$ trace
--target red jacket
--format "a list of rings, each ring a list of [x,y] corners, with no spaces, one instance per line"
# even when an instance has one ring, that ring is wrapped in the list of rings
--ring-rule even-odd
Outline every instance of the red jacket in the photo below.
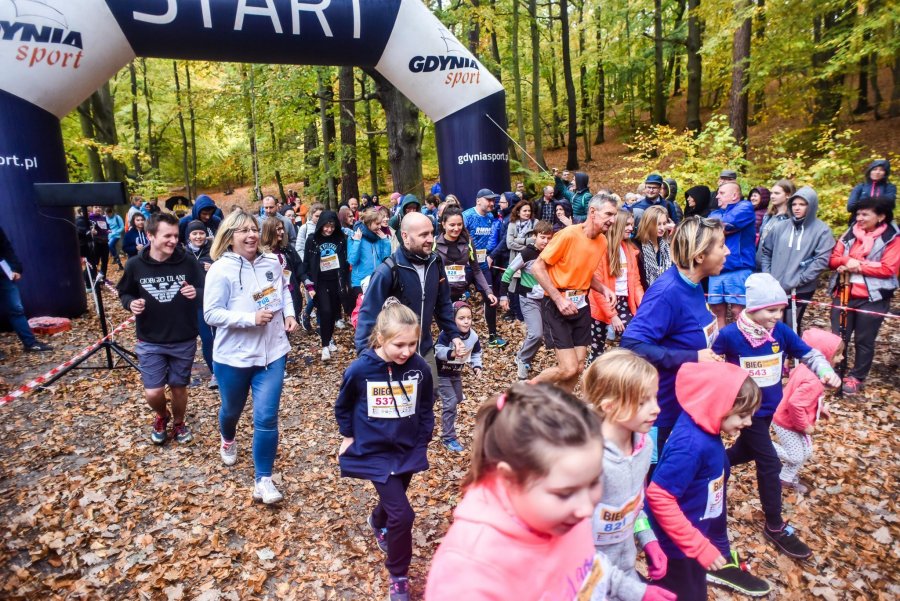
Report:
[[[637,258],[639,250],[633,245],[624,240],[621,245],[625,252],[628,296],[628,307],[632,315],[636,314],[644,293],[641,283]],[[591,314],[593,319],[609,324],[615,314],[615,308],[609,304],[605,297],[592,289],[590,295]],[[595,273],[605,285],[614,291],[616,278],[609,275],[609,265],[608,254],[604,253],[596,269]]]
[[[826,389],[817,376],[806,365],[800,364],[792,373],[783,393],[783,398],[774,415],[772,422],[782,427],[802,434],[808,426],[815,425],[820,408],[820,401]],[[831,361],[841,343],[840,336],[822,330],[813,328],[805,331],[802,337],[807,344],[820,351]]]

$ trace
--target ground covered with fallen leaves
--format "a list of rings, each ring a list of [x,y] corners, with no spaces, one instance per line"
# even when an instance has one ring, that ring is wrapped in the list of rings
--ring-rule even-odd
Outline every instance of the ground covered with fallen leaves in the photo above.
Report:
[[[193,444],[156,447],[148,439],[152,415],[142,400],[140,379],[134,370],[74,372],[51,386],[0,408],[0,598],[9,599],[380,599],[386,596],[387,579],[382,556],[368,535],[365,521],[375,493],[367,482],[339,479],[335,455],[340,439],[331,411],[343,370],[351,360],[352,332],[338,331],[339,354],[326,366],[318,360],[317,336],[295,333],[282,402],[276,481],[286,500],[275,508],[252,502],[251,424],[246,412],[239,426],[239,461],[231,469],[222,465],[218,454],[217,393],[206,388],[208,372],[198,356],[188,410],[195,437]],[[774,583],[773,599],[895,599],[899,597],[900,531],[897,514],[898,459],[900,320],[889,320],[881,331],[875,368],[863,395],[832,400],[834,418],[815,438],[815,457],[803,475],[814,487],[807,496],[785,495],[785,514],[815,551],[814,560],[800,564],[777,554],[764,540],[752,466],[734,470],[729,500],[733,538],[754,572]],[[449,525],[469,457],[450,453],[435,441],[429,451],[431,470],[414,478],[409,493],[417,514],[411,575],[414,598],[421,598],[430,559]],[[10,389],[66,359],[98,336],[96,317],[75,319],[73,331],[52,337],[53,353],[24,356],[13,334],[0,334],[0,345],[10,356],[0,370]],[[485,349],[485,372],[479,380],[467,375],[459,422],[461,441],[469,446],[476,407],[516,378],[512,357],[523,334],[521,325],[502,322],[501,333],[511,341],[507,349]],[[128,317],[106,290],[112,325]],[[807,325],[825,326],[825,312],[817,307],[809,311]],[[732,599],[728,592],[711,588],[710,599]],[[117,340],[133,349],[131,331]],[[549,353],[542,351],[537,366],[548,365]]]

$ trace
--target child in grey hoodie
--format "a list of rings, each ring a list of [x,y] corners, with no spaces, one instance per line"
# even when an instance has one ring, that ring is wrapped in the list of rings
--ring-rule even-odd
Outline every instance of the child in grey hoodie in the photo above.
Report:
[[[817,193],[810,186],[803,186],[788,199],[790,219],[777,223],[761,244],[760,261],[762,271],[771,274],[779,283],[789,297],[794,289],[798,300],[811,300],[818,285],[818,278],[828,267],[828,263],[835,241],[830,227],[816,217],[819,204]],[[791,310],[785,311],[784,322],[797,331],[807,304],[803,302],[797,305],[797,324],[792,324]]]
[[[656,396],[658,385],[657,372],[651,364],[631,351],[619,349],[606,352],[593,362],[584,374],[583,384],[585,399],[603,415],[602,429],[604,444],[602,484],[602,497],[593,514],[592,532],[596,549],[608,558],[609,562],[628,576],[628,582],[619,587],[617,596],[610,598],[628,601],[656,599],[654,588],[643,583],[635,569],[637,551],[634,539],[636,535],[647,556],[648,574],[651,579],[661,579],[667,572],[667,558],[656,539],[644,512],[644,484],[654,450],[654,443],[649,433],[659,412]]]

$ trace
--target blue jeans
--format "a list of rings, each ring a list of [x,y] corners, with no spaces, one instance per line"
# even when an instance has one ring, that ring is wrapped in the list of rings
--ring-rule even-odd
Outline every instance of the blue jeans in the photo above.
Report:
[[[213,351],[214,333],[211,327],[205,321],[203,313],[202,303],[198,310],[198,328],[204,360],[211,372],[214,372],[213,367]]]
[[[235,440],[236,427],[247,401],[248,394],[252,388],[254,431],[252,449],[256,479],[271,476],[278,443],[278,413],[285,372],[286,354],[265,367],[254,367],[242,368],[214,362],[214,372],[217,378],[222,402],[219,415],[220,429],[221,436],[226,440]]]
[[[36,339],[28,323],[21,300],[20,294],[17,285],[4,275],[0,274],[0,311],[6,314],[13,329],[19,337],[25,347],[30,347],[36,344]]]

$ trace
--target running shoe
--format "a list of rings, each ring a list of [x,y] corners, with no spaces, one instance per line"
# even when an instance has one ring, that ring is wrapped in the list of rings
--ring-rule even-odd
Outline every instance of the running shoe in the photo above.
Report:
[[[53,346],[37,341],[33,344],[25,347],[25,352],[45,352],[53,350]]]
[[[187,444],[193,441],[193,435],[191,430],[184,422],[179,424],[174,424],[173,429],[173,439],[180,444]]]
[[[334,353],[338,352],[338,348],[335,343],[333,339],[329,342],[328,348],[331,353]]]
[[[464,452],[464,447],[460,444],[458,440],[454,438],[454,439],[442,441],[443,446],[447,449],[451,451],[456,453],[460,453]]]
[[[327,346],[322,348],[321,353],[321,360],[324,361],[328,361],[331,359],[331,355],[329,347],[328,348]]]
[[[220,456],[225,466],[231,466],[235,464],[237,459],[237,447],[236,440],[228,441],[222,439],[220,447]]]
[[[161,445],[165,443],[167,439],[167,427],[171,417],[168,412],[163,416],[157,414],[154,421],[153,428],[151,432],[151,441],[157,445]]]
[[[367,518],[367,524],[371,529],[377,545],[382,552],[387,553],[388,551],[388,546],[386,538],[387,528],[379,528],[374,526],[371,514]]]
[[[848,376],[844,378],[842,386],[842,392],[846,394],[855,394],[859,392],[862,388],[862,381],[852,376]]]
[[[745,565],[740,562],[737,551],[731,550],[731,561],[724,567],[718,570],[707,572],[706,576],[707,582],[732,589],[748,596],[757,597],[767,595],[771,590],[771,586],[768,582],[749,573]]]
[[[794,559],[808,559],[812,554],[811,549],[799,539],[794,528],[786,523],[778,530],[770,530],[767,525],[764,528],[764,535],[768,539],[783,553]]]
[[[273,504],[283,500],[283,495],[278,491],[273,482],[271,477],[261,477],[255,484],[253,494],[253,499],[261,501],[265,504]]]
[[[208,386],[209,389],[218,389],[219,386],[217,380],[216,376],[213,374],[210,379]]]
[[[531,368],[530,364],[524,362],[516,358],[515,360],[515,364],[517,368],[517,376],[519,380],[524,380],[528,379],[530,370]]]
[[[410,598],[409,593],[409,582],[407,577],[399,577],[391,576],[390,578],[389,597],[390,601],[409,601]]]
[[[489,336],[488,345],[492,347],[499,348],[503,348],[508,344],[507,341],[501,338],[497,334],[493,334]]]

